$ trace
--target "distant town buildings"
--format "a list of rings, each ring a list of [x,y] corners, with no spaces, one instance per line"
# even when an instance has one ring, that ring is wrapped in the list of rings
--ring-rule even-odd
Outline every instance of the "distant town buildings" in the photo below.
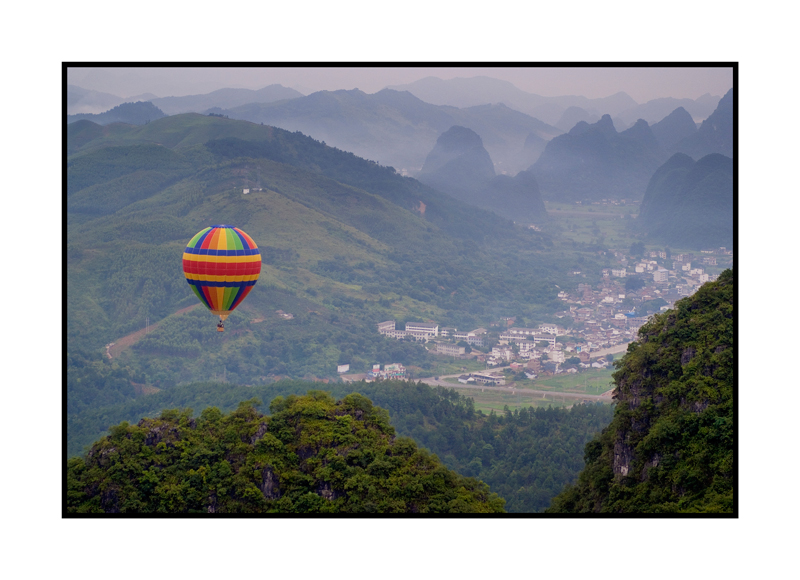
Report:
[[[450,356],[461,356],[465,354],[465,347],[451,344],[443,343],[436,343],[436,352],[440,354],[444,354]]]
[[[384,367],[381,371],[380,364],[374,364],[371,371],[367,372],[366,379],[368,381],[405,378],[406,374],[406,370],[401,363],[385,364]]]
[[[401,339],[408,337],[412,337],[417,340],[426,341],[438,336],[438,325],[434,324],[418,322],[407,322],[405,330],[397,330],[395,327],[396,322],[392,320],[379,323],[378,328],[379,333],[392,338]]]
[[[511,316],[502,316],[492,323],[493,332],[480,328],[468,331],[442,326],[435,322],[407,322],[404,330],[398,330],[394,319],[377,324],[378,333],[388,337],[436,343],[431,352],[444,356],[475,358],[489,367],[510,366],[531,376],[543,373],[575,372],[575,364],[580,368],[605,368],[607,348],[620,353],[620,346],[637,339],[639,329],[649,321],[653,314],[642,315],[642,310],[651,313],[673,308],[676,301],[695,292],[703,283],[716,280],[718,275],[709,273],[696,265],[702,263],[704,267],[726,267],[732,260],[731,251],[722,248],[706,252],[707,256],[697,257],[691,253],[674,254],[668,259],[666,251],[646,252],[647,258],[637,262],[618,250],[613,254],[619,266],[603,269],[595,283],[580,282],[572,289],[558,289],[559,311],[551,314],[559,323],[544,323],[535,328],[512,326],[516,319]],[[459,377],[460,382],[503,384],[498,375],[474,373]],[[388,368],[373,370],[373,377],[390,376],[396,372]],[[581,363],[569,364],[565,361],[577,356]],[[639,284],[631,284],[626,278],[638,279]],[[475,348],[469,354],[464,343]]]

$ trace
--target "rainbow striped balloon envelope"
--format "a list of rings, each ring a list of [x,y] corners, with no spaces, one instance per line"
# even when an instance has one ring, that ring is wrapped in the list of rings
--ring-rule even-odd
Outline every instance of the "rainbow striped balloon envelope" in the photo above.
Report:
[[[228,225],[213,225],[197,233],[189,242],[183,255],[183,270],[188,283],[201,302],[223,321],[242,301],[255,285],[261,270],[261,258],[260,253],[253,239],[241,229]]]

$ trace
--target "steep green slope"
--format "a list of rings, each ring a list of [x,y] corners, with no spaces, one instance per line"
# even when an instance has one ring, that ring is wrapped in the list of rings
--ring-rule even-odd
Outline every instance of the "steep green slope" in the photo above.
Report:
[[[385,304],[381,313],[372,312],[369,324],[395,316],[412,315],[409,308],[426,317],[452,312],[453,324],[480,325],[474,318],[494,303],[516,310],[526,303],[532,309],[556,299],[548,278],[555,269],[537,253],[549,243],[547,238],[528,230],[515,230],[506,220],[461,203],[385,168],[300,135],[244,122],[194,115],[179,115],[136,127],[115,133],[115,146],[103,135],[87,143],[68,161],[68,334],[90,349],[144,326],[146,317],[155,322],[194,302],[180,271],[180,257],[186,241],[208,223],[234,223],[258,240],[265,262],[260,286],[274,286],[298,293],[320,306],[324,298]],[[242,186],[259,186],[264,190],[242,196]],[[492,287],[485,283],[502,271],[507,274]],[[141,142],[144,137],[175,147]]]
[[[95,150],[82,155],[71,157],[67,164],[67,195],[70,196],[83,189],[139,171],[156,171],[177,176],[187,175],[193,168],[190,162],[181,155],[166,147],[156,144],[139,144],[135,145],[103,148]]]
[[[726,270],[716,282],[704,284],[696,294],[677,303],[675,309],[658,316],[640,330],[640,340],[630,345],[614,376],[617,405],[612,425],[586,447],[586,466],[577,483],[558,496],[548,510],[552,513],[733,513],[735,509],[734,400],[734,281],[732,271]]]
[[[111,434],[94,445],[85,459],[73,459],[68,463],[66,513],[423,513],[503,513],[503,501],[479,480],[462,477],[444,467],[435,457],[417,447],[413,440],[396,437],[387,412],[374,406],[368,398],[354,393],[337,402],[325,393],[313,391],[303,397],[278,398],[270,404],[271,417],[258,414],[250,402],[241,404],[238,409],[226,417],[216,408],[207,408],[197,420],[177,411],[164,411],[158,419],[143,419],[135,426],[123,423],[111,429]]]

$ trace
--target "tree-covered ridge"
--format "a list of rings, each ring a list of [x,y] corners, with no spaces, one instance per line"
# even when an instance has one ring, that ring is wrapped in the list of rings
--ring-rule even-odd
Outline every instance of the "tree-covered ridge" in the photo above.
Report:
[[[733,351],[734,282],[732,271],[726,270],[716,282],[706,284],[694,295],[678,302],[675,309],[656,317],[640,330],[640,340],[630,345],[615,374],[617,405],[612,423],[599,437],[587,445],[585,456],[587,464],[577,483],[555,499],[549,512],[654,513],[733,513],[735,508],[734,489],[734,372]]]
[[[125,123],[135,125],[143,125],[152,121],[165,117],[165,113],[152,103],[148,102],[136,101],[123,103],[105,112],[97,114],[83,113],[67,116],[67,123],[73,123],[82,120],[89,120],[101,125],[106,125],[112,123]]]
[[[216,407],[206,408],[196,420],[189,411],[166,410],[156,419],[143,419],[135,426],[125,422],[111,429],[111,434],[94,445],[86,458],[68,461],[66,513],[419,513],[502,513],[504,501],[478,480],[461,476],[443,466],[434,455],[418,448],[412,439],[396,437],[387,411],[374,406],[368,398],[354,393],[337,402],[329,394],[312,390],[306,396],[277,397],[270,406],[271,416],[267,417],[256,412],[253,400],[242,403],[236,411],[224,416]]]
[[[392,424],[400,436],[409,437],[438,456],[447,467],[463,475],[480,479],[507,501],[506,508],[509,512],[533,513],[542,511],[565,485],[574,482],[583,466],[583,447],[610,422],[614,411],[607,405],[576,405],[569,409],[545,408],[530,408],[487,415],[474,409],[474,401],[450,389],[406,381],[393,380],[370,383],[330,383],[324,388],[339,400],[356,391],[390,412]],[[319,387],[319,383],[294,380],[283,380],[273,383],[249,387],[211,382],[182,385],[144,397],[114,403],[68,416],[68,456],[75,456],[107,432],[107,427],[125,421],[136,423],[143,417],[158,416],[163,408],[220,408],[223,412],[235,410],[240,401],[254,397],[264,400],[301,395]],[[81,400],[96,393],[88,387],[78,384],[69,394],[70,399]],[[108,360],[103,377],[110,373],[114,362]]]
[[[584,465],[582,451],[585,445],[610,422],[613,412],[611,406],[592,404],[575,405],[571,408],[522,408],[500,414],[475,412],[473,400],[450,389],[403,381],[387,381],[358,388],[377,404],[390,410],[393,424],[401,434],[411,437],[421,445],[436,453],[448,467],[464,475],[478,478],[507,501],[506,508],[509,512],[526,513],[540,512],[549,506],[552,498],[576,479]]]

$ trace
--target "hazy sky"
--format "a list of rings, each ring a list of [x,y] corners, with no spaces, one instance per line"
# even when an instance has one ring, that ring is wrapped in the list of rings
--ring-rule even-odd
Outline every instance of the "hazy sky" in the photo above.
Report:
[[[314,91],[358,88],[367,93],[374,93],[389,85],[404,84],[429,76],[444,78],[486,76],[509,81],[522,90],[544,96],[581,95],[591,98],[605,97],[624,90],[639,104],[658,97],[696,98],[706,93],[722,96],[733,86],[732,68],[676,67],[369,67],[248,67],[159,68],[104,67],[100,68],[68,68],[68,82],[85,88],[113,94],[125,98],[151,92],[159,97],[206,93],[221,88],[241,88],[258,89],[271,84],[281,84],[307,94]]]

